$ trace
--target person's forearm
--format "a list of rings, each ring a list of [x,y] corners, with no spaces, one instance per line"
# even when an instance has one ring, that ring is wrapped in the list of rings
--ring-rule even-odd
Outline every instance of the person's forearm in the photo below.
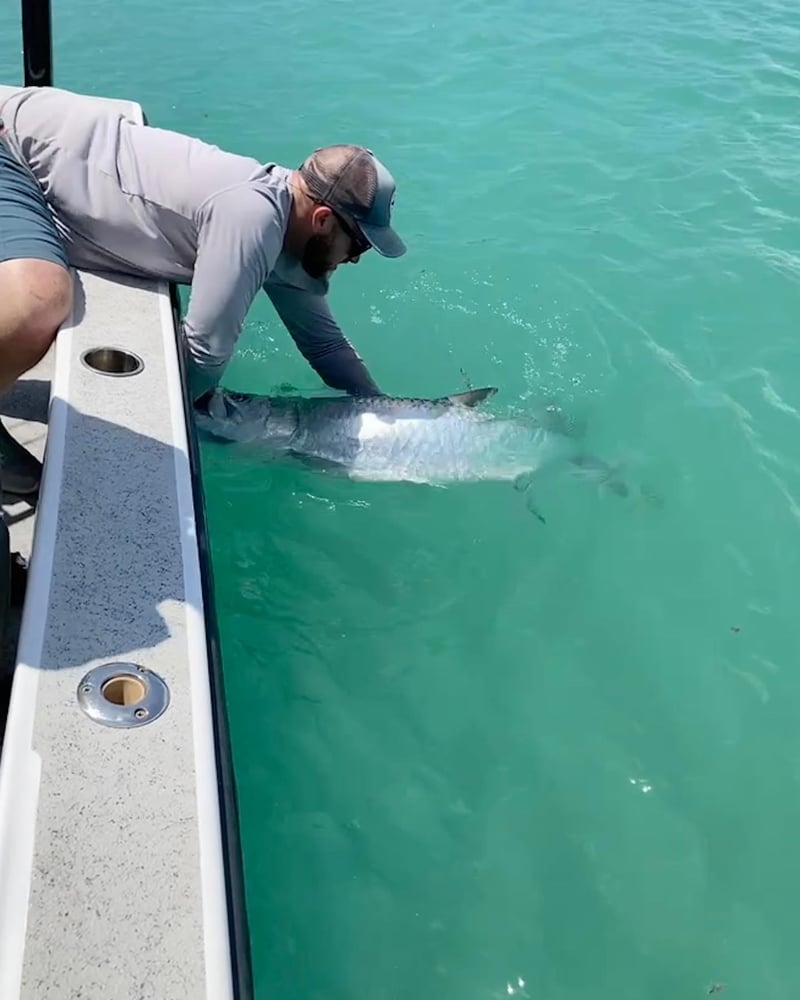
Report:
[[[217,365],[211,366],[198,364],[195,358],[187,350],[187,361],[186,370],[190,399],[195,401],[214,390],[217,386],[224,369],[225,365]]]
[[[332,388],[342,390],[352,395],[380,395],[381,391],[372,377],[366,365],[348,342],[334,350],[317,357],[308,357],[309,362],[324,382]]]
[[[328,386],[356,395],[382,394],[355,348],[344,335],[332,315],[324,296],[310,293],[294,286],[268,284],[266,289],[278,313],[304,357]]]

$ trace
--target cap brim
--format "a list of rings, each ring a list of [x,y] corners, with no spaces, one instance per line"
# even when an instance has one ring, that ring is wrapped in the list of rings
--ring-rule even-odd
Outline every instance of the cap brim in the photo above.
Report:
[[[391,227],[378,227],[359,223],[358,226],[372,246],[383,256],[391,258],[396,258],[405,254],[407,249],[405,244]]]

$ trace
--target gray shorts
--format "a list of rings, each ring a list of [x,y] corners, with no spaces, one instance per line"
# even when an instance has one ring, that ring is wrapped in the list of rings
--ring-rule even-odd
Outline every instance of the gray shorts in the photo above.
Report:
[[[30,172],[15,159],[4,141],[0,138],[0,262],[17,259],[31,258],[49,261],[68,268],[68,260],[65,246],[56,228],[41,189]]]

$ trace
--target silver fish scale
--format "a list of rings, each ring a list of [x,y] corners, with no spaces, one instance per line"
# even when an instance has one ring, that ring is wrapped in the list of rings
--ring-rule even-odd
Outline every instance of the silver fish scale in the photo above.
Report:
[[[389,406],[358,400],[331,407],[320,405],[299,409],[297,434],[292,442],[293,450],[346,467],[352,476],[365,479],[439,482],[493,478],[508,479],[536,467],[541,460],[545,442],[543,432],[507,421],[498,420],[468,408],[393,400]]]
[[[440,483],[486,479],[509,480],[536,469],[552,457],[553,443],[564,438],[546,431],[539,424],[501,418],[447,399],[425,400],[383,397],[272,398],[222,391],[206,412],[196,414],[199,425],[216,439],[260,443],[278,453],[288,452],[310,463],[366,480]]]

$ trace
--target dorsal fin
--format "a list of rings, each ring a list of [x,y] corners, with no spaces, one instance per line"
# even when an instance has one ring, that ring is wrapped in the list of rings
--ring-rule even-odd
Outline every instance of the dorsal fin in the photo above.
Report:
[[[473,389],[460,393],[452,394],[447,397],[451,402],[461,405],[473,407],[480,403],[497,392],[497,387],[483,387],[485,388]]]

